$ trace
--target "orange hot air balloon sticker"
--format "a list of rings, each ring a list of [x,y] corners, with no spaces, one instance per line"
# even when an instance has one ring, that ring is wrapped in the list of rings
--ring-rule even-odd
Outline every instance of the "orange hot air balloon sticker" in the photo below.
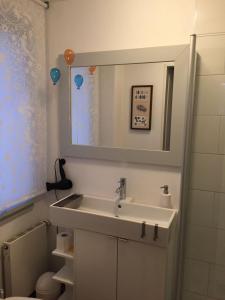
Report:
[[[90,66],[89,69],[90,75],[93,75],[96,69],[96,66]]]
[[[73,61],[74,61],[75,55],[74,51],[70,49],[66,49],[64,52],[64,58],[67,65],[72,65]]]

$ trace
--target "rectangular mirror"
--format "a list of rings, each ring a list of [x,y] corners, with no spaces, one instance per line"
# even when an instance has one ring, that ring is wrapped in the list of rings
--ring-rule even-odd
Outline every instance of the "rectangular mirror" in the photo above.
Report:
[[[150,48],[77,54],[74,63],[71,67],[66,66],[63,57],[59,56],[59,67],[62,73],[62,78],[59,85],[60,97],[60,107],[59,111],[60,127],[61,155],[66,156],[101,159],[175,166],[181,166],[184,142],[186,110],[187,106],[189,56],[189,45]]]
[[[81,67],[71,67],[71,74],[71,116],[72,145],[85,145],[115,148],[157,150],[169,150],[171,118],[169,117],[171,113],[172,103],[173,77],[171,83],[168,89],[166,89],[166,84],[173,68],[172,63],[150,63],[134,64],[112,65]],[[167,138],[167,144],[163,141]]]

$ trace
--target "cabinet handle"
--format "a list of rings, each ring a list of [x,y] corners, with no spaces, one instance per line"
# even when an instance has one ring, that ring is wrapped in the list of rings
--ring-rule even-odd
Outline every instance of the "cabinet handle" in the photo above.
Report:
[[[126,243],[128,242],[128,239],[122,238],[118,238],[119,241]]]
[[[143,221],[141,227],[141,238],[144,238],[146,234],[146,223],[147,222]]]
[[[154,235],[153,239],[155,242],[158,238],[158,224],[155,224],[154,231]]]

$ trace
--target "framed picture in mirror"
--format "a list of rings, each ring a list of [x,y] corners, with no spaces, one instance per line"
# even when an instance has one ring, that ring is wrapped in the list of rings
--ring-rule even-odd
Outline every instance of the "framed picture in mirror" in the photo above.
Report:
[[[134,85],[136,86],[132,86],[131,99],[131,108],[130,127],[131,129],[140,130],[151,130],[152,99],[153,91],[153,85]]]

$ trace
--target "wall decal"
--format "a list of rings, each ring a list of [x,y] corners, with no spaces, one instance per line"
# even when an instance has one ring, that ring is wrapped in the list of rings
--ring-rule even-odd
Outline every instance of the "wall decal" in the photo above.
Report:
[[[89,69],[90,75],[94,75],[94,74],[96,70],[96,66],[90,66]]]
[[[53,84],[53,85],[57,85],[56,84],[59,80],[61,76],[61,73],[59,69],[57,68],[53,68],[50,70],[50,74]]]
[[[64,52],[64,57],[65,61],[68,66],[72,65],[73,62],[75,58],[75,54],[73,50],[71,49],[66,49]]]

